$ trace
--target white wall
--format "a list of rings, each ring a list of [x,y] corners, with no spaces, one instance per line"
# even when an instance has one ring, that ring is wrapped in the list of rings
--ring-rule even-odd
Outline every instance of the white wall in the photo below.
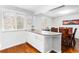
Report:
[[[54,28],[55,27],[72,27],[74,28],[72,29],[77,28],[76,37],[77,38],[79,38],[79,25],[63,25],[63,20],[68,20],[79,19],[79,14],[73,14],[75,15],[71,14],[73,15],[68,15],[60,17],[58,17],[52,20]]]

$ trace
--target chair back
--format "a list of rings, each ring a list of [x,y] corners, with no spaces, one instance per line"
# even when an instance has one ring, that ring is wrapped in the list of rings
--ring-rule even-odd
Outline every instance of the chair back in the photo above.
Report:
[[[52,27],[51,30],[53,32],[58,32],[58,28]]]
[[[77,28],[75,28],[74,31],[72,38],[75,38],[75,33],[76,35]]]

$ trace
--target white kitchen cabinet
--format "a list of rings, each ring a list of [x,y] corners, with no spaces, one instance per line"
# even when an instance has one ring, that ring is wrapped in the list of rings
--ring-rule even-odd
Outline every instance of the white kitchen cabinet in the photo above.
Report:
[[[28,43],[32,45],[34,47],[41,52],[45,53],[46,52],[51,52],[49,51],[53,50],[57,52],[61,52],[61,34],[57,34],[50,36],[52,35],[43,35],[32,32],[29,32],[29,36],[28,34],[29,38]]]
[[[2,16],[3,14],[2,19],[2,30],[6,31],[15,30],[16,28],[16,13],[14,11],[6,9],[2,9]]]
[[[28,30],[27,31],[31,30],[32,24],[32,16],[28,15],[26,15],[24,22],[24,29]]]
[[[61,35],[60,34],[58,35],[46,36],[45,37],[45,51],[49,51],[48,52],[52,50],[56,52],[61,52]]]
[[[17,28],[17,30],[23,30],[24,28],[24,24],[25,16],[23,14],[17,13],[16,16],[16,20],[17,24],[16,22]]]
[[[40,35],[34,33],[34,39],[33,43],[34,41],[34,45],[40,52],[44,52],[44,47],[45,49],[44,44],[44,39],[45,41],[44,36]]]
[[[32,45],[34,47],[41,52],[45,51],[44,50],[44,36],[39,35],[31,32],[30,31],[28,35],[29,35],[28,43]]]
[[[25,14],[14,10],[8,9],[3,8],[2,11],[2,30],[4,31],[8,31],[21,30],[27,30],[25,29],[32,26],[28,26],[30,23],[31,25],[31,21],[30,20],[32,19],[27,19],[32,17],[27,17],[29,16]],[[27,27],[26,24],[26,22],[27,23]]]
[[[23,31],[17,31],[19,32],[14,31],[16,32],[7,32],[9,33],[5,32],[0,33],[0,46],[1,44],[0,50],[1,50],[13,47],[21,44],[27,42],[27,36],[28,38],[27,34],[28,36],[27,32]]]

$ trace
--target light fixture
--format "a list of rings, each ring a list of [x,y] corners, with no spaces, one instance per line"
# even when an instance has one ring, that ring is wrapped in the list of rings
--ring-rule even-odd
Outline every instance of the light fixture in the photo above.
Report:
[[[69,9],[65,10],[61,10],[60,12],[57,13],[62,14],[68,14],[73,12],[73,10]]]

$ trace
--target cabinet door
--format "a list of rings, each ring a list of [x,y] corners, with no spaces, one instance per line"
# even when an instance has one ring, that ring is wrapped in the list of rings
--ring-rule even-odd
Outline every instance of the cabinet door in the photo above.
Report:
[[[29,35],[28,39],[28,43],[32,45],[34,47],[41,52],[44,52],[44,36],[30,32],[27,34]]]
[[[24,28],[24,22],[25,18],[24,15],[20,14],[17,14],[16,18],[17,26],[17,30],[23,30]]]
[[[32,46],[33,44],[34,37],[33,33],[29,32],[28,33],[27,42],[31,44]]]
[[[34,34],[34,38],[33,43],[35,48],[39,50],[40,52],[44,52],[44,36],[38,34]]]
[[[5,8],[1,10],[3,10],[3,15],[2,19],[3,17],[2,22],[2,27],[4,28],[1,28],[5,31],[20,30],[24,30],[24,24],[25,20],[24,22],[26,16],[25,15],[25,14],[19,12],[14,10],[6,9]]]
[[[4,9],[3,12],[3,16],[2,19],[3,17],[2,22],[3,27],[2,25],[3,28],[1,29],[9,31],[10,30],[15,30],[16,28],[16,13],[12,12],[14,11]]]
[[[32,22],[32,16],[30,16],[26,15],[24,22],[25,23],[24,28],[27,30],[31,30]]]

